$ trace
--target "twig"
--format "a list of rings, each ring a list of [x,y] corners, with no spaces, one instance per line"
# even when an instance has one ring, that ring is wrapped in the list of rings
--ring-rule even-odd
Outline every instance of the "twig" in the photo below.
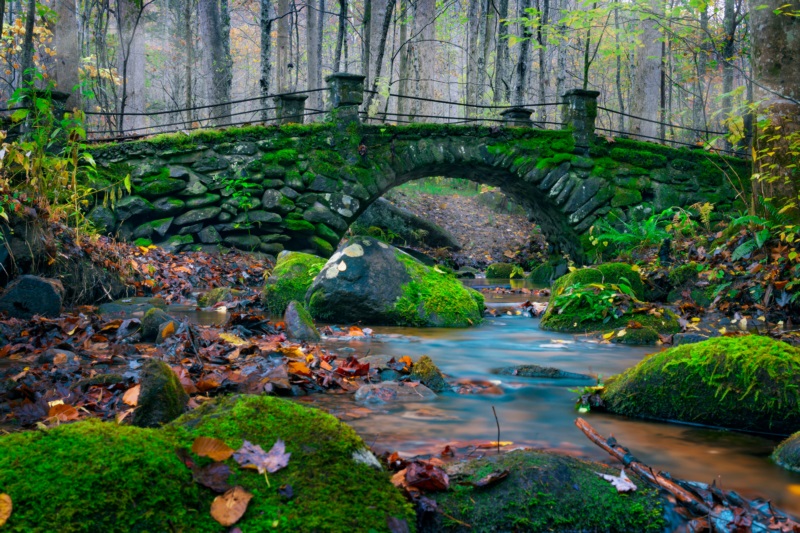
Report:
[[[497,448],[497,452],[499,456],[500,452],[500,429],[499,420],[494,406],[492,406],[492,408],[496,422],[497,428],[497,442],[496,440]]]

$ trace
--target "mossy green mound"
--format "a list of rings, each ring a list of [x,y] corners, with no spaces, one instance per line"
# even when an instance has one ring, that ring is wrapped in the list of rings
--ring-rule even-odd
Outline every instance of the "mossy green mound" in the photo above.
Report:
[[[639,273],[626,263],[606,263],[574,270],[568,274],[560,278],[553,283],[553,294],[556,295],[560,294],[568,287],[579,283],[583,285],[594,283],[611,284],[616,284],[625,283],[630,286],[637,298],[643,298],[644,294],[644,286],[641,280]]]
[[[279,255],[277,262],[265,285],[263,293],[263,304],[268,313],[274,315],[282,315],[291,300],[303,302],[307,291],[314,279],[326,262],[323,258],[314,255],[298,252],[286,252]]]
[[[662,507],[655,491],[641,487],[634,493],[620,494],[606,481],[600,478],[595,472],[619,475],[619,471],[598,464],[540,451],[516,451],[499,457],[494,455],[468,463],[460,474],[451,476],[451,491],[434,495],[439,509],[434,522],[421,529],[427,532],[449,531],[480,532],[513,531],[578,531],[657,532],[663,529]],[[487,489],[474,488],[456,484],[461,481],[476,482],[488,474],[508,469],[510,473],[506,479]]]
[[[764,336],[753,335],[742,337],[722,337],[677,347],[651,355],[636,366],[609,380],[602,397],[609,411],[623,415],[706,424],[745,430],[787,434],[800,430],[800,349]]]
[[[797,432],[781,443],[775,450],[772,455],[773,460],[782,467],[793,471],[800,472],[800,432]]]
[[[223,287],[217,287],[197,297],[197,303],[199,307],[211,307],[221,302],[243,295],[244,291]]]
[[[192,482],[191,472],[180,461],[175,453],[175,443],[169,436],[158,431],[89,420],[44,431],[17,433],[0,438],[0,488],[13,499],[13,512],[3,531],[16,532],[70,532],[219,531],[223,530],[208,514],[211,497],[206,490]]]
[[[405,519],[412,529],[414,524],[413,510],[399,491],[389,482],[389,474],[353,459],[354,454],[367,450],[364,442],[351,428],[328,414],[289,401],[267,396],[233,396],[205,405],[173,422],[166,430],[174,435],[177,441],[189,444],[198,436],[217,437],[236,450],[245,439],[267,450],[279,439],[283,439],[291,456],[288,467],[268,476],[271,486],[267,486],[264,476],[255,471],[232,468],[231,484],[243,486],[254,495],[247,512],[238,525],[243,531],[271,530],[293,532],[387,531],[387,516]],[[290,485],[295,496],[287,502],[277,490],[284,485]]]
[[[403,294],[396,304],[394,311],[397,324],[418,327],[466,327],[476,325],[482,321],[484,305],[484,296],[479,292],[466,287],[452,274],[426,266],[404,253],[397,251],[397,257],[404,265],[412,280],[402,287]]]
[[[283,439],[291,456],[288,467],[269,475],[270,485],[256,471],[240,469],[233,459],[226,460],[233,472],[228,483],[241,485],[254,495],[243,518],[236,524],[244,531],[323,532],[358,531],[388,531],[387,516],[405,519],[413,531],[414,513],[399,491],[391,485],[388,474],[353,459],[353,453],[366,449],[362,440],[347,426],[327,414],[285,400],[262,396],[237,396],[209,403],[160,430],[136,428],[90,420],[39,432],[26,432],[0,437],[0,487],[13,498],[14,511],[5,529],[14,532],[157,532],[227,532],[208,513],[215,494],[192,481],[192,474],[175,453],[176,447],[190,447],[197,436],[219,437],[235,449],[246,439],[268,451],[278,438]],[[279,487],[290,484],[294,495],[290,500],[280,495]],[[200,466],[211,462],[207,459],[195,458]]]
[[[506,279],[511,278],[514,271],[515,265],[508,263],[492,263],[487,267],[485,275],[487,279]]]

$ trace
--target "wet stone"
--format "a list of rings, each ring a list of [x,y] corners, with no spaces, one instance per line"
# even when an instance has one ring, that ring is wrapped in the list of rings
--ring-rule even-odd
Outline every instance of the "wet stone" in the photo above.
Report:
[[[355,400],[367,403],[377,403],[414,402],[429,401],[436,398],[436,394],[423,384],[409,384],[401,382],[388,381],[377,384],[362,385],[355,394]]]

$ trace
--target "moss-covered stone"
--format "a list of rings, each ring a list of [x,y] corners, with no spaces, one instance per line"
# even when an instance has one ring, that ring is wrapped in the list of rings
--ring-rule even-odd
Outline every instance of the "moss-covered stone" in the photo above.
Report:
[[[492,279],[496,278],[499,279],[507,279],[511,277],[514,270],[515,265],[508,263],[492,263],[487,267],[486,272],[486,279]]]
[[[772,459],[780,466],[793,471],[800,472],[800,432],[797,432],[779,444],[772,455]]]
[[[640,488],[632,493],[621,494],[609,483],[598,476],[596,472],[619,475],[619,471],[599,464],[541,451],[521,450],[498,456],[494,455],[467,463],[457,472],[451,471],[451,491],[432,494],[439,506],[430,523],[422,525],[425,532],[567,531],[661,532],[664,527],[663,510],[656,491],[644,487],[635,479]],[[474,488],[459,482],[476,483],[492,472],[510,471],[506,479],[487,489]]]
[[[682,286],[688,282],[697,280],[698,277],[697,264],[693,262],[674,267],[668,274],[668,281],[673,288]]]
[[[144,315],[141,322],[141,329],[142,339],[146,341],[154,341],[158,335],[158,330],[162,323],[168,322],[173,319],[166,312],[161,309],[155,307],[148,310]]]
[[[321,336],[314,324],[312,317],[300,302],[294,300],[288,303],[283,319],[286,326],[286,333],[288,338],[292,340],[304,342],[319,342]]]
[[[631,205],[641,203],[642,199],[642,195],[639,190],[623,188],[617,188],[615,193],[611,201],[611,207],[622,207]]]
[[[244,291],[229,288],[227,287],[217,287],[197,297],[197,302],[200,307],[211,307],[218,303],[243,295]]]
[[[624,415],[696,423],[747,430],[787,434],[800,430],[800,349],[764,336],[753,335],[741,337],[720,337],[693,344],[679,346],[650,356],[634,367],[608,381],[603,397],[609,411]]]
[[[620,336],[618,332],[612,339],[612,342],[618,344],[635,345],[640,346],[656,344],[660,338],[658,332],[654,327],[644,326],[639,328],[625,328],[619,331],[624,331],[624,335]]]
[[[450,389],[443,375],[437,366],[433,362],[429,356],[424,355],[414,364],[411,372],[410,379],[414,381],[418,381],[433,391],[437,393],[443,392]]]
[[[306,292],[313,282],[314,278],[325,264],[325,259],[314,255],[297,252],[281,253],[271,274],[267,280],[263,293],[263,304],[268,313],[274,315],[282,315],[291,300],[305,301]]]
[[[353,430],[328,414],[284,400],[263,396],[229,397],[210,402],[161,429],[147,429],[89,420],[42,431],[16,433],[0,437],[0,486],[13,499],[14,510],[5,528],[11,532],[42,533],[57,531],[66,533],[102,531],[107,533],[181,531],[222,533],[228,531],[210,517],[209,509],[215,494],[192,480],[192,474],[175,453],[176,448],[190,448],[196,436],[219,438],[236,450],[245,439],[267,450],[280,438],[291,456],[287,467],[269,475],[270,485],[257,471],[240,469],[233,459],[226,460],[231,470],[229,485],[241,485],[254,496],[237,526],[244,531],[309,532],[388,531],[387,516],[407,521],[410,532],[415,530],[414,512],[398,490],[391,485],[388,474],[355,459],[367,448]],[[278,490],[285,485],[291,485],[295,496],[287,500]],[[193,456],[200,467],[211,461]]]
[[[169,366],[161,360],[149,359],[143,365],[140,374],[140,392],[136,409],[133,415],[132,423],[139,427],[158,427],[179,417],[184,411],[189,399],[178,378]]]

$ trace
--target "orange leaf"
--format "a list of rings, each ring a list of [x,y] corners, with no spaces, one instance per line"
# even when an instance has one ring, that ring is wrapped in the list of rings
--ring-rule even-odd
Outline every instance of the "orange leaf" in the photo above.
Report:
[[[196,385],[197,389],[201,392],[206,392],[210,390],[218,388],[221,384],[217,377],[213,375],[209,375],[198,381]]]
[[[0,528],[6,523],[12,512],[12,502],[11,498],[8,494],[0,494]]]
[[[310,376],[311,372],[307,365],[302,362],[289,362],[288,369],[289,373]]]
[[[161,335],[163,340],[174,334],[175,330],[175,322],[171,321],[165,325]]]
[[[66,404],[58,404],[50,407],[48,414],[48,418],[56,418],[59,422],[64,422],[76,420],[79,418],[79,413],[73,406]]]
[[[357,326],[350,326],[349,331],[349,336],[350,336],[356,337],[365,336],[364,331],[363,333],[362,329]]]
[[[211,507],[210,514],[217,522],[226,527],[231,526],[240,520],[246,511],[252,496],[253,495],[240,486],[236,486],[213,500]]]
[[[216,461],[223,461],[229,458],[234,452],[234,450],[226,445],[222,440],[206,437],[197,437],[194,442],[191,449],[196,454],[203,457],[208,457]]]
[[[141,385],[135,385],[135,386],[127,390],[123,396],[122,401],[126,404],[131,406],[135,406],[138,404],[138,400],[140,393]]]
[[[407,356],[402,356],[399,360],[399,362],[404,363],[407,367],[411,368],[413,366],[413,362],[411,358],[412,357],[405,355]]]

